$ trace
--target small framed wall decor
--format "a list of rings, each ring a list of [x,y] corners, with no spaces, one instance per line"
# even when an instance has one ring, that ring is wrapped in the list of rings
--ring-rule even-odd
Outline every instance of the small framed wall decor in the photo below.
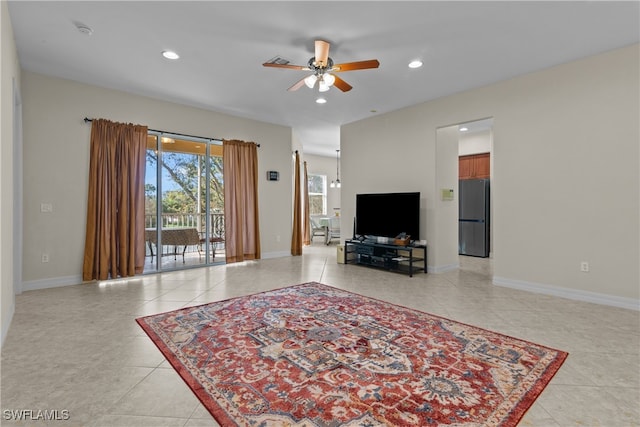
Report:
[[[267,171],[267,180],[270,181],[278,181],[279,179],[279,172],[277,171]]]

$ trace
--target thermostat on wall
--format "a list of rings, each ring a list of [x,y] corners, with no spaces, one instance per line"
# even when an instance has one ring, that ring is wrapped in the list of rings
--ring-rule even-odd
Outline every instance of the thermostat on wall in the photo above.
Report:
[[[267,180],[270,181],[278,181],[279,179],[279,172],[277,171],[267,171]]]
[[[454,190],[452,189],[441,189],[441,197],[443,201],[453,201],[454,199]]]

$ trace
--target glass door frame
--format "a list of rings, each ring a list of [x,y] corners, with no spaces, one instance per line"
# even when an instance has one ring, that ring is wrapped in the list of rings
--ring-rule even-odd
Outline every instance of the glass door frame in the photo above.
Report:
[[[153,274],[162,272],[204,267],[214,265],[224,264],[225,260],[216,262],[211,256],[211,247],[212,243],[210,237],[212,233],[211,214],[211,205],[210,201],[211,191],[210,175],[211,171],[210,162],[212,145],[222,146],[221,140],[198,137],[180,134],[149,130],[147,135],[156,137],[155,138],[157,160],[156,165],[156,198],[155,215],[156,227],[156,249],[157,253],[156,260],[155,269],[145,270],[142,274]],[[162,204],[163,200],[162,193],[163,172],[162,159],[164,152],[162,148],[162,138],[168,138],[197,143],[205,144],[204,164],[205,204],[205,213],[204,236],[202,243],[205,257],[203,263],[195,265],[185,265],[178,267],[178,264],[171,268],[163,268],[161,259],[162,255],[162,234],[163,222],[162,217],[163,211]],[[202,181],[202,172],[197,178]],[[196,213],[200,219],[200,214]]]

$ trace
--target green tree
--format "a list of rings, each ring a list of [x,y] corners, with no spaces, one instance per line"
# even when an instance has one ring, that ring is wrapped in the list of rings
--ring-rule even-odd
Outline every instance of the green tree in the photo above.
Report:
[[[195,204],[183,191],[172,190],[164,192],[162,204],[164,213],[192,214],[196,212],[195,208]]]
[[[205,169],[204,156],[196,154],[173,152],[164,152],[160,161],[160,165],[169,175],[175,184],[179,187],[181,191],[171,190],[163,192],[163,212],[170,213],[188,213],[205,212],[206,204],[206,189],[204,173]],[[212,156],[209,161],[210,207],[212,212],[223,212],[223,190],[222,157]],[[147,150],[147,163],[151,165],[158,165],[158,156],[154,150]],[[146,185],[145,191],[150,205],[156,192],[154,185]],[[198,191],[200,191],[200,210],[196,209],[198,201]],[[198,170],[202,172],[198,176]]]
[[[156,198],[157,189],[155,185],[149,184],[145,184],[145,215],[155,215],[156,209],[156,204],[157,196]]]

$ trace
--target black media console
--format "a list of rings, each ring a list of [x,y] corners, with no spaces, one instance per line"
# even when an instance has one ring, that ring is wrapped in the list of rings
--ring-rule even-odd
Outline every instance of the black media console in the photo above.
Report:
[[[426,245],[403,245],[383,244],[366,240],[362,241],[358,240],[346,240],[344,248],[344,264],[352,263],[375,267],[407,274],[412,277],[414,272],[422,271],[427,274],[427,249]]]

